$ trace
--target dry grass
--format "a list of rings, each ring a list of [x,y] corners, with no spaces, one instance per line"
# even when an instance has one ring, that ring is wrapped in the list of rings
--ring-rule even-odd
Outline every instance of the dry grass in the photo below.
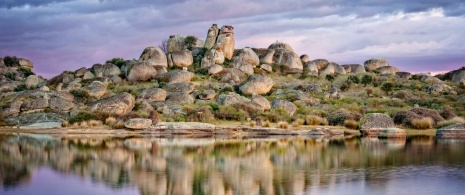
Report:
[[[444,127],[458,123],[463,124],[465,124],[465,119],[460,117],[454,117],[454,118],[444,121],[439,122],[436,127],[436,128],[440,128]]]
[[[285,129],[289,129],[289,125],[288,122],[282,121],[281,121],[277,123],[277,128]]]
[[[111,127],[112,126],[117,122],[117,119],[114,117],[109,117],[105,119],[105,123],[106,125]]]
[[[294,127],[298,127],[302,126],[305,122],[305,120],[303,119],[299,119],[301,118],[297,119],[292,123],[293,128]]]
[[[87,121],[83,121],[79,123],[79,127],[84,128],[88,127],[89,125]]]
[[[415,129],[423,130],[427,129],[431,129],[433,128],[434,120],[432,118],[426,117],[427,118],[416,119],[412,120],[412,127]]]
[[[70,124],[67,120],[63,120],[65,121],[62,121],[62,127],[70,127]]]
[[[116,123],[112,126],[110,127],[116,129],[121,129],[125,128],[124,123],[124,121],[120,120],[116,121]]]
[[[96,120],[90,120],[89,122],[88,120],[88,125],[92,127],[96,127],[101,126],[103,125],[102,121]]]
[[[308,125],[328,125],[328,122],[326,118],[321,118],[323,117],[312,115],[310,115],[306,117],[305,122]]]
[[[344,126],[349,129],[357,129],[358,127],[358,122],[354,120],[345,120],[344,122]]]
[[[249,121],[249,126],[251,127],[255,127],[256,126],[256,122],[254,121]]]
[[[267,119],[263,125],[263,127],[271,127],[271,122],[268,120]]]

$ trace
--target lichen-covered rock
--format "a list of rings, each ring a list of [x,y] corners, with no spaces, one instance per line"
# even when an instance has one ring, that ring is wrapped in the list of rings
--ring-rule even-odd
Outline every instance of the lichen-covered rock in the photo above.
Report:
[[[361,73],[365,73],[366,71],[364,67],[360,64],[346,64],[341,66],[345,69],[346,73],[357,74]]]
[[[237,61],[233,62],[233,64],[234,68],[240,70],[245,73],[245,74],[250,75],[254,74],[254,71],[253,66],[248,63],[244,61]]]
[[[215,64],[215,65],[210,66],[208,69],[208,74],[210,75],[214,75],[222,71],[223,71],[224,67],[220,65]]]
[[[400,71],[398,68],[391,66],[382,66],[384,67],[380,67],[374,70],[374,71],[379,73],[380,74],[396,75],[397,72],[401,72]]]
[[[84,80],[88,80],[96,78],[94,74],[90,71],[86,71],[88,72],[85,72],[82,78]]]
[[[148,81],[153,79],[156,78],[157,74],[157,71],[155,67],[151,65],[149,65],[145,63],[141,63],[139,64],[134,66],[130,69],[128,74],[127,76],[127,80],[131,82],[137,82]]]
[[[187,67],[192,65],[193,63],[193,56],[191,51],[189,50],[181,50],[183,51],[178,51],[168,54],[168,60],[170,65],[172,66],[183,67]]]
[[[32,61],[24,58],[18,58],[19,65],[22,67],[26,67],[32,69],[34,67]]]
[[[268,49],[266,53],[262,56],[260,56],[260,63],[264,64],[268,64],[269,65],[273,64],[273,59],[275,52],[275,50],[273,49]]]
[[[465,124],[458,123],[456,124],[451,125],[444,127],[443,127],[437,130],[436,135],[439,138],[465,138]]]
[[[270,77],[254,74],[256,75],[251,75],[246,83],[240,87],[240,89],[243,94],[247,94],[250,95],[255,93],[258,94],[264,94],[269,92],[273,86],[274,85],[274,81]]]
[[[58,97],[52,97],[50,100],[50,107],[53,111],[58,112],[65,112],[69,111],[74,108],[75,104],[71,101],[69,101],[65,99]]]
[[[145,48],[141,55],[139,59],[139,61],[144,62],[146,62],[147,65],[152,66],[162,66],[167,67],[168,65],[167,58],[164,52],[158,47],[150,46],[152,47],[149,47]]]
[[[163,101],[166,99],[167,95],[167,91],[164,90],[159,88],[152,88],[144,90],[137,98],[137,101],[145,101],[143,100],[150,101]]]
[[[329,62],[324,68],[319,71],[322,74],[331,74],[342,75],[346,74],[346,72],[344,68],[338,64],[333,62]]]
[[[313,62],[317,65],[318,69],[319,70],[320,70],[326,66],[329,62],[328,60],[324,59],[316,59],[311,62]]]
[[[87,86],[88,90],[88,92],[89,96],[99,98],[107,94],[107,86],[103,83],[99,81],[93,81],[92,83]]]
[[[247,98],[233,92],[231,92],[227,94],[221,94],[218,96],[216,101],[218,105],[225,105],[223,106],[232,105],[238,103],[249,103],[251,100]]]
[[[315,62],[311,61],[309,61],[304,64],[304,70],[307,70],[309,75],[318,76],[319,71],[318,68],[318,67]]]
[[[274,109],[282,109],[286,111],[290,116],[294,115],[294,114],[297,110],[297,106],[293,104],[293,103],[283,99],[274,99],[271,104],[271,108]]]
[[[369,113],[364,116],[360,122],[360,130],[362,134],[374,135],[378,135],[382,132],[387,128],[395,128],[395,126],[394,122],[388,115],[380,113]]]
[[[26,87],[29,88],[33,88],[37,87],[38,83],[39,85],[40,80],[38,76],[36,75],[31,75],[27,77],[25,83]]]
[[[126,128],[134,130],[138,130],[145,129],[151,126],[152,124],[152,120],[143,118],[132,118],[125,122],[124,125]]]
[[[224,25],[220,30],[218,35],[217,40],[213,48],[221,48],[221,51],[223,51],[223,53],[226,59],[231,60],[233,56],[234,50],[235,41],[234,36],[234,29],[233,27],[228,25]]]
[[[134,107],[135,103],[135,98],[130,94],[125,92],[120,94],[119,94],[106,98],[93,102],[88,105],[91,109],[93,111],[97,111],[106,113],[110,114],[121,115],[129,113]]]
[[[276,50],[274,56],[274,63],[284,65],[288,70],[292,70],[293,69],[302,71],[303,69],[303,65],[298,55],[292,51],[286,50],[280,49],[282,50]]]
[[[195,85],[194,83],[188,82],[178,82],[180,83],[168,84],[166,87],[166,91],[171,93],[176,92],[181,92],[190,94],[194,89]]]
[[[262,96],[258,94],[253,94],[251,99],[252,103],[254,103],[258,105],[264,109],[264,110],[268,110],[271,109],[271,105],[269,101],[265,98]]]
[[[213,90],[203,90],[201,94],[199,94],[199,98],[202,100],[211,100],[215,99],[216,95],[217,95],[215,91]]]
[[[278,50],[283,50],[287,51],[294,52],[294,51],[290,45],[286,43],[278,42],[276,42],[272,44],[267,48],[269,49],[276,50],[280,49]],[[299,58],[300,60],[300,57]]]
[[[207,34],[207,38],[206,38],[204,46],[205,48],[210,49],[215,45],[217,38],[219,34],[219,29],[217,25],[218,24],[213,24],[209,29]]]
[[[188,104],[193,104],[195,100],[190,94],[181,92],[176,92],[174,93],[170,93],[167,97],[166,101],[169,102],[183,105]]]
[[[376,58],[372,58],[374,59],[370,59],[364,62],[365,71],[370,72],[377,69],[381,67],[388,66],[390,65],[386,59]]]
[[[59,115],[52,113],[26,113],[28,114],[23,114],[16,117],[14,117],[6,119],[8,123],[23,127],[27,127],[34,128],[34,127],[41,128],[46,128],[61,127],[62,125],[62,120],[63,120]]]
[[[242,61],[246,62],[254,67],[259,65],[260,63],[258,55],[250,48],[247,47],[239,51],[238,55],[234,58],[234,61]]]

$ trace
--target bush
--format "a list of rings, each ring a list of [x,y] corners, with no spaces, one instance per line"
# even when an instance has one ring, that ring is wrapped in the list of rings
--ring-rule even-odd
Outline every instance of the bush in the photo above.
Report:
[[[287,112],[284,109],[280,108],[278,109],[272,109],[268,112],[266,112],[262,114],[263,118],[265,118],[271,121],[272,122],[277,122],[282,120],[283,121],[289,121],[291,118]]]
[[[249,124],[250,127],[255,127],[256,126],[256,122],[254,121],[250,121]]]
[[[328,115],[328,121],[330,125],[335,126],[340,126],[344,125],[344,121],[349,120],[353,120],[357,121],[361,118],[360,114],[351,112],[344,109],[340,109],[340,110],[333,112]]]
[[[263,125],[263,127],[271,127],[271,122],[268,120],[267,119]]]
[[[16,74],[17,73],[11,72],[7,72],[4,76],[9,79],[11,80],[15,80]]]
[[[365,84],[363,85],[365,86],[372,83],[373,79],[374,78],[370,75],[364,75],[361,80],[361,84]]]
[[[310,115],[306,117],[305,121],[306,125],[327,125],[328,123],[326,119],[319,116],[311,115]]]
[[[192,122],[211,122],[215,120],[215,116],[212,110],[207,106],[203,107],[200,107],[194,110],[187,114],[186,120]]]
[[[17,71],[22,73],[24,77],[27,77],[31,75],[35,75],[34,74],[30,68],[24,67],[19,67],[17,70]]]
[[[14,89],[14,91],[18,92],[19,91],[23,91],[27,89],[26,85],[24,84],[19,84],[21,85],[17,85]]]
[[[358,127],[358,122],[354,120],[346,120],[344,121],[344,125],[346,128],[353,129],[357,129]]]
[[[4,64],[8,67],[16,67],[20,66],[19,61],[19,59],[15,56],[6,56],[3,58]]]
[[[330,82],[334,81],[335,77],[332,75],[329,74],[325,76],[326,80],[328,80]]]
[[[237,120],[235,121],[243,120],[248,117],[249,117],[249,114],[246,112],[242,110],[239,110],[231,106],[220,106],[218,110],[218,111],[215,112],[215,116],[219,119],[230,120]]]
[[[442,109],[444,110],[439,114],[445,119],[451,119],[457,117],[457,115],[452,107],[446,106]]]
[[[357,84],[360,83],[360,79],[356,76],[354,75],[350,75],[348,78],[348,80],[352,82]]]
[[[425,129],[429,129],[433,128],[433,124],[434,122],[432,118],[427,117],[425,118],[417,119],[413,119],[412,122],[412,127],[416,129],[424,130]]]
[[[126,62],[123,58],[112,58],[111,60],[107,60],[106,63],[110,63],[115,65],[119,67],[120,68],[127,63]]]
[[[114,117],[109,117],[105,119],[105,124],[110,127],[112,127],[117,121],[118,120]]]
[[[285,129],[289,129],[289,125],[288,122],[283,121],[279,121],[277,124],[277,128]]]
[[[394,87],[394,84],[389,82],[385,83],[383,83],[381,87],[381,91],[382,90],[387,94],[389,94],[389,92],[393,91]]]
[[[69,123],[74,124],[72,123],[77,123],[85,121],[96,120],[97,118],[97,116],[95,114],[86,112],[80,112],[78,113],[74,116],[69,119]]]

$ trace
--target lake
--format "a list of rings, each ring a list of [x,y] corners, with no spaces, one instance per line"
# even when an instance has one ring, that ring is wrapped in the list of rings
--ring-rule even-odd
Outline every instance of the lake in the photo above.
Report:
[[[136,137],[90,135],[73,135],[61,136],[23,134],[19,135],[0,135],[0,194],[47,194],[173,194],[177,195],[192,194],[243,194],[247,195],[260,194],[342,194],[346,195],[375,194],[391,194],[395,195],[410,194],[465,194],[465,140],[439,139],[429,136],[416,136],[403,139],[386,140],[374,138],[344,137],[331,138],[317,137],[253,137],[232,139],[219,137],[195,138],[184,137],[166,138],[144,136]]]

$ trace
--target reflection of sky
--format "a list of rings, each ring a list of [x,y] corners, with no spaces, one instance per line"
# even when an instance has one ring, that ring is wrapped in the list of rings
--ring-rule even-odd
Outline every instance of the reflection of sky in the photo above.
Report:
[[[366,174],[364,178],[348,182],[344,181],[337,182],[329,185],[321,185],[311,186],[307,189],[306,194],[333,194],[356,195],[370,195],[374,194],[381,195],[402,195],[406,194],[419,195],[463,195],[465,190],[465,170],[462,168],[435,166],[405,166],[403,167],[390,167],[387,169],[382,171],[370,170],[363,170]],[[341,175],[340,177],[345,177]]]
[[[113,189],[101,182],[94,182],[89,178],[84,178],[79,176],[67,174],[59,173],[49,168],[41,168],[32,173],[31,181],[9,189],[0,189],[0,194],[5,195],[56,195],[77,195],[96,194],[101,195],[136,194],[140,194],[138,189],[135,187],[128,187]]]

